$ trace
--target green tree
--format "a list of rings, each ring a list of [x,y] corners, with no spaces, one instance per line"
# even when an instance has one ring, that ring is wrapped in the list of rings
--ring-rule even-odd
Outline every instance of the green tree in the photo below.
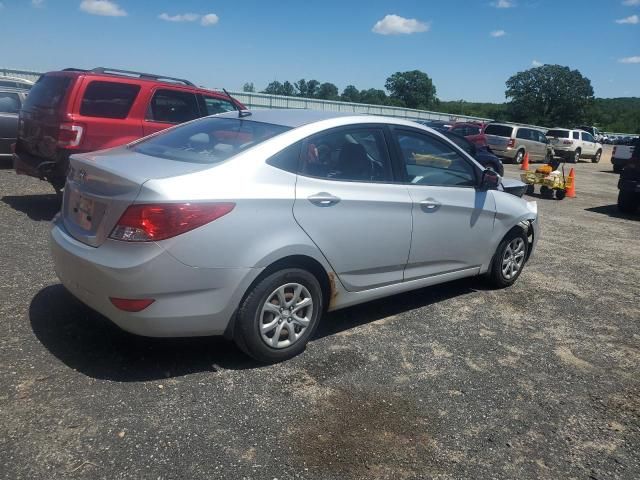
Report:
[[[338,100],[339,98],[338,91],[338,87],[332,83],[326,82],[319,85],[318,90],[317,97],[321,99],[330,100]]]
[[[372,89],[362,90],[360,93],[360,103],[379,105],[383,105],[387,104],[388,99],[387,95],[383,90],[370,88]]]
[[[290,81],[285,81],[282,86],[282,95],[289,96],[295,96],[295,90],[294,85],[289,82]]]
[[[425,73],[418,70],[404,72],[397,72],[392,75],[386,80],[385,87],[390,93],[391,98],[401,100],[406,107],[413,108],[429,109],[436,103],[436,89],[430,77]]]
[[[274,95],[282,95],[283,85],[280,81],[274,81],[268,84],[268,85],[262,93],[264,93]]]
[[[243,85],[243,92],[255,92],[255,88],[253,82],[248,82]]]
[[[594,92],[589,79],[585,77],[577,70],[572,70],[568,67],[557,65],[544,65],[515,74],[507,80],[505,94],[509,102],[509,110],[514,121],[550,126],[572,127],[586,119],[587,110],[593,99]]]
[[[348,85],[343,91],[341,96],[341,100],[348,102],[352,102],[356,103],[360,101],[360,92],[356,87],[352,85]]]

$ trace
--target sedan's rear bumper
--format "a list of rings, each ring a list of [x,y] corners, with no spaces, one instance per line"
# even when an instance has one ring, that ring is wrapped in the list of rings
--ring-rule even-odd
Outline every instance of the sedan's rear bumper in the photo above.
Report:
[[[135,334],[154,337],[170,337],[220,335],[224,333],[246,289],[259,274],[261,269],[237,268],[196,268],[185,265],[174,258],[156,243],[148,242],[138,244],[108,240],[98,248],[83,244],[69,235],[60,221],[54,220],[50,234],[50,244],[57,275],[65,287],[81,301],[108,318],[123,329]],[[155,299],[154,303],[142,311],[133,313],[117,309],[110,301],[110,297],[130,299]]]

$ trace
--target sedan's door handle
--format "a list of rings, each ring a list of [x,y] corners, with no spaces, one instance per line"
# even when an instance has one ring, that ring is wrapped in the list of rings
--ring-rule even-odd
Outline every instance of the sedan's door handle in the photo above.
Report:
[[[441,205],[441,203],[436,200],[432,198],[428,198],[424,200],[420,202],[419,202],[422,210],[428,212],[432,212],[438,210],[438,209]]]
[[[308,197],[308,200],[312,203],[317,206],[323,207],[327,207],[332,206],[338,203],[342,199],[325,192],[321,192]]]

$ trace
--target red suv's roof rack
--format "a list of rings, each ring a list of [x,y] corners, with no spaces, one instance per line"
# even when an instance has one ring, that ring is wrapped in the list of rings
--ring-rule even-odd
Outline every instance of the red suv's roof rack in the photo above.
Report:
[[[67,68],[62,71],[77,71],[95,73],[113,75],[121,76],[136,77],[141,79],[152,80],[170,83],[170,82],[179,83],[189,86],[196,87],[193,83],[187,80],[161,75],[125,70],[103,67],[98,67],[90,70],[75,68]]]

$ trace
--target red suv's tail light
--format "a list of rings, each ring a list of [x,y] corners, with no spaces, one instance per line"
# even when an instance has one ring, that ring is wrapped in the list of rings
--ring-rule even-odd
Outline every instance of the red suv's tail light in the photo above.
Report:
[[[184,233],[199,227],[217,219],[232,211],[235,206],[235,203],[184,203],[182,204],[146,204],[129,206],[120,219],[111,233],[110,238],[118,240],[143,242],[167,239]]]
[[[84,126],[79,124],[71,123],[62,123],[59,128],[58,134],[57,145],[64,148],[75,148],[79,146],[81,142],[84,131]]]
[[[515,139],[511,138],[511,140],[510,138],[507,144],[507,148],[508,147],[512,148],[515,147]]]

